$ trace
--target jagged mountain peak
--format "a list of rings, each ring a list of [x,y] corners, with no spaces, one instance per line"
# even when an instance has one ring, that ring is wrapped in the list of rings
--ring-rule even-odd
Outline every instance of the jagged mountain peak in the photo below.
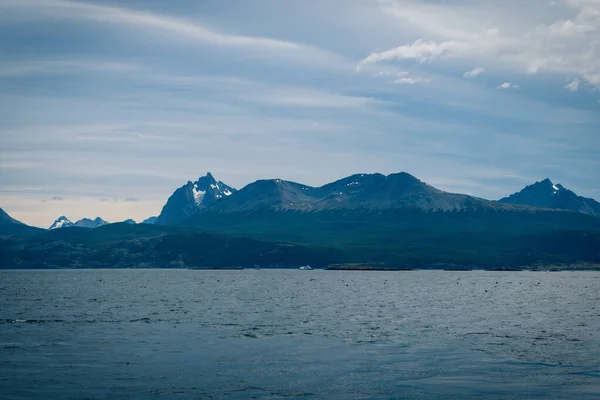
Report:
[[[72,222],[65,216],[63,215],[56,219],[53,223],[48,229],[50,230],[74,226],[73,222]]]
[[[84,218],[75,222],[72,226],[87,228],[96,228],[107,224],[110,223],[106,221],[99,217],[97,217],[94,219]]]
[[[156,223],[163,224],[175,223],[197,213],[204,208],[211,206],[236,192],[236,190],[221,181],[217,181],[211,173],[207,171],[207,174],[199,177],[195,182],[189,181],[183,186],[176,190],[170,197],[157,218]]]
[[[600,204],[594,200],[580,196],[560,184],[555,184],[548,178],[527,186],[522,190],[497,201],[504,203],[535,206],[537,207],[552,208],[571,211],[600,216]]]
[[[557,191],[562,190],[565,188],[560,184],[556,184],[551,180],[548,178],[546,178],[541,181],[534,183],[536,184],[530,185],[530,187],[537,188],[541,188],[554,192],[559,192]]]

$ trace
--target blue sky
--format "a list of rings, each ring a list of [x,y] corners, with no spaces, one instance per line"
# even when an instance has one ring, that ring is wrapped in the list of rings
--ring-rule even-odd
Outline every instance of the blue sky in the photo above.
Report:
[[[439,188],[496,200],[546,176],[586,197],[600,198],[600,0],[526,1],[429,0],[227,1],[126,0],[82,1],[54,0],[0,0],[0,205],[16,219],[45,228],[63,213],[73,220],[99,216],[112,222],[132,218],[139,220],[158,213],[173,189],[210,171],[216,178],[239,188],[257,179],[278,177],[317,186],[354,173],[406,171]]]

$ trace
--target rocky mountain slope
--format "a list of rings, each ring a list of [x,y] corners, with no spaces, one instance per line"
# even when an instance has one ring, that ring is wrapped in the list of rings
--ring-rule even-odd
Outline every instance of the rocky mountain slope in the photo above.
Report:
[[[35,227],[29,226],[13,218],[0,207],[0,236],[7,235],[31,235],[43,232],[44,230]]]
[[[449,211],[474,210],[483,208],[506,209],[511,207],[467,195],[444,192],[429,185],[406,173],[399,173],[386,176],[381,174],[356,174],[319,187],[313,187],[280,179],[260,180],[250,184],[228,198],[213,205],[205,210],[221,213],[262,210],[269,209],[275,211],[305,211],[316,212],[320,211],[362,209],[374,210],[407,208],[431,211]]]
[[[501,203],[526,205],[572,211],[596,216],[600,218],[600,203],[592,199],[580,196],[558,184],[554,184],[550,179],[545,179],[526,187],[522,190],[507,197],[497,200]]]
[[[98,217],[93,220],[88,218],[84,218],[75,222],[73,226],[79,227],[90,228],[96,228],[107,224],[110,223],[106,221],[99,217]]]
[[[167,224],[179,222],[197,213],[202,210],[212,206],[221,200],[230,196],[236,192],[236,190],[220,181],[216,181],[210,172],[203,176],[194,182],[188,181],[188,183],[178,189],[170,196],[157,219],[155,223],[162,224]]]
[[[48,229],[50,230],[64,228],[70,227],[74,226],[74,223],[70,221],[67,217],[63,216],[60,216],[59,218],[54,221]]]

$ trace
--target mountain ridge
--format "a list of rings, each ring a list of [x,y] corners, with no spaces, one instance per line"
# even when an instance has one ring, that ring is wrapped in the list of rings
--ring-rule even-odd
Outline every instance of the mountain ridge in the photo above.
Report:
[[[27,225],[22,222],[17,220],[9,215],[9,214],[0,207],[0,236],[11,235],[32,235],[43,232],[43,229]]]
[[[184,185],[177,189],[169,198],[154,223],[163,224],[175,223],[191,216],[203,209],[211,206],[220,200],[237,192],[237,190],[214,178],[209,171],[205,176],[201,176],[196,182],[189,181]]]
[[[497,202],[464,194],[447,192],[434,187],[405,172],[386,175],[377,173],[371,174],[355,174],[318,187],[281,179],[261,179],[247,185],[233,194],[187,215],[179,221],[191,218],[195,215],[210,212],[220,213],[243,212],[253,212],[259,210],[315,212],[333,210],[354,209],[380,210],[385,209],[410,208],[431,211],[449,211],[474,210],[483,208],[496,209],[529,209],[534,207],[528,205],[512,204]]]
[[[498,200],[498,202],[508,204],[527,205],[546,208],[564,210],[582,213],[600,217],[600,203],[593,199],[580,196],[560,184],[555,184],[548,178],[527,186],[520,191]]]
[[[99,217],[97,217],[94,219],[84,218],[77,221],[72,225],[78,227],[91,228],[96,228],[110,223],[108,222]]]
[[[237,263],[293,266],[310,253],[319,256],[310,262],[330,263],[384,263],[390,266],[468,265],[474,268],[484,267],[592,263],[600,264],[600,217],[570,210],[492,201],[463,194],[444,192],[407,173],[388,174],[355,174],[318,187],[277,179],[256,180],[236,192],[209,174],[195,182],[189,182],[172,195],[164,208],[175,213],[175,221],[164,224],[129,224],[125,222],[110,224],[93,229],[53,229],[30,238],[12,236],[0,238],[1,267],[38,265],[45,268],[73,267],[223,265],[233,266]],[[544,181],[545,192],[567,192],[566,188]],[[71,222],[64,216],[58,220],[63,226]],[[256,251],[260,240],[263,250]],[[191,199],[193,204],[186,214]],[[6,225],[19,225],[9,221]]]

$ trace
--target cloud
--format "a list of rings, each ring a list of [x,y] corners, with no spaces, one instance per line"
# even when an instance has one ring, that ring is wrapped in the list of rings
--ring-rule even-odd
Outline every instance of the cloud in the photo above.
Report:
[[[393,83],[398,84],[407,84],[411,85],[419,83],[426,83],[430,82],[430,78],[414,77],[403,77],[393,81]]]
[[[61,197],[55,196],[51,198],[53,199],[51,200],[56,201],[61,201],[65,200]]]
[[[575,79],[565,85],[564,88],[571,92],[575,92],[579,90],[580,85],[580,81],[579,79]]]
[[[155,35],[160,33],[169,34],[173,37],[221,47],[230,47],[254,56],[292,60],[308,65],[324,65],[347,68],[352,68],[342,58],[328,51],[306,44],[265,37],[222,33],[197,22],[149,12],[132,10],[127,8],[102,5],[66,0],[0,0],[0,8],[17,9],[26,8],[30,17],[40,16],[76,20],[88,20],[137,28]]]
[[[47,75],[69,75],[77,71],[90,72],[108,73],[139,72],[142,68],[134,64],[121,62],[94,60],[29,60],[27,61],[4,62],[0,63],[0,78],[8,78],[42,74]]]
[[[498,89],[520,89],[520,87],[519,85],[508,82],[504,82],[496,87]]]
[[[600,72],[593,74],[586,74],[584,75],[584,79],[588,81],[591,85],[598,86],[600,86]]]
[[[253,102],[258,102],[278,106],[317,108],[336,108],[357,109],[375,105],[382,102],[372,98],[360,96],[346,95],[332,92],[291,86],[282,86],[253,83],[250,88],[254,87],[256,90],[248,91],[247,100]]]
[[[485,70],[485,68],[481,67],[477,67],[472,70],[466,72],[462,75],[466,78],[472,78],[482,74]]]
[[[566,37],[571,36],[583,36],[589,32],[593,32],[597,29],[594,25],[585,23],[579,24],[571,20],[560,20],[548,26],[548,30],[551,35],[556,36],[562,36]]]
[[[366,64],[374,64],[382,61],[397,60],[416,60],[422,63],[429,62],[459,50],[465,44],[455,41],[449,41],[437,43],[433,41],[427,41],[420,39],[409,45],[403,45],[386,51],[373,53],[360,62],[359,67]]]
[[[137,198],[133,197],[129,197],[124,199],[125,202],[137,202],[140,200]]]
[[[453,64],[462,65],[466,62],[477,62],[481,68],[491,67],[495,70],[514,73],[525,72],[535,74],[543,72],[553,74],[575,76],[595,86],[600,86],[600,0],[567,0],[556,5],[555,10],[546,12],[533,2],[521,2],[516,9],[504,7],[501,2],[486,2],[467,0],[458,4],[447,2],[424,2],[413,0],[380,0],[381,12],[394,18],[405,31],[404,37],[412,37],[394,48],[370,53],[358,65],[398,62],[402,68],[406,62],[430,63],[445,59],[445,65]],[[473,77],[467,73],[464,77]]]

